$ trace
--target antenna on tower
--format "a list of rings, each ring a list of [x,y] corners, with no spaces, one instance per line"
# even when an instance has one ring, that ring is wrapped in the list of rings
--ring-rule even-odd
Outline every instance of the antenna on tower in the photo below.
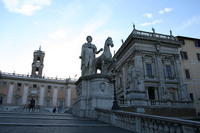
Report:
[[[39,49],[41,52],[41,46],[40,44]]]

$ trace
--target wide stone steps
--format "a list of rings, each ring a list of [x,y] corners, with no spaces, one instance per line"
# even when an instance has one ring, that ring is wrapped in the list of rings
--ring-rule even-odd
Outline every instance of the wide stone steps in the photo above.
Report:
[[[73,115],[69,114],[61,114],[45,113],[41,113],[31,112],[33,113],[25,112],[0,112],[0,133],[100,133],[104,133],[108,132],[108,133],[112,132],[119,133],[129,133],[129,131],[114,127],[108,124],[104,123],[94,120],[83,118],[74,117]]]

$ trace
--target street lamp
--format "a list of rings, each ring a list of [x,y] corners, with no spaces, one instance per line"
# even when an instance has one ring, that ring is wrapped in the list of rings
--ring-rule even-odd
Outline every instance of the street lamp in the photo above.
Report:
[[[118,104],[116,93],[116,89],[115,85],[116,79],[115,80],[116,75],[115,70],[115,60],[114,62],[114,66],[112,72],[112,79],[114,91],[114,99],[112,107],[112,110],[116,110],[120,109],[119,105]]]

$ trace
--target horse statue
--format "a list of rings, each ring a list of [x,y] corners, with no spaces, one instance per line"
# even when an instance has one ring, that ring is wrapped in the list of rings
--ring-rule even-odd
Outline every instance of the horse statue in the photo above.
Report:
[[[97,58],[96,59],[96,71],[98,68],[101,72],[101,74],[108,74],[108,67],[109,65],[112,61],[112,55],[110,51],[110,46],[113,47],[114,45],[111,37],[108,37],[105,42],[104,49],[103,53]]]

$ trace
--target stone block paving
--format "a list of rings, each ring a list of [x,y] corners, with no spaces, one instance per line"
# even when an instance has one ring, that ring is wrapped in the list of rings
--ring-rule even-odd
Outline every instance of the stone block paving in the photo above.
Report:
[[[74,117],[70,114],[52,114],[48,113],[44,114],[34,113],[12,113],[0,112],[0,133],[131,133],[131,132],[120,128],[114,127],[108,124],[93,120]]]

